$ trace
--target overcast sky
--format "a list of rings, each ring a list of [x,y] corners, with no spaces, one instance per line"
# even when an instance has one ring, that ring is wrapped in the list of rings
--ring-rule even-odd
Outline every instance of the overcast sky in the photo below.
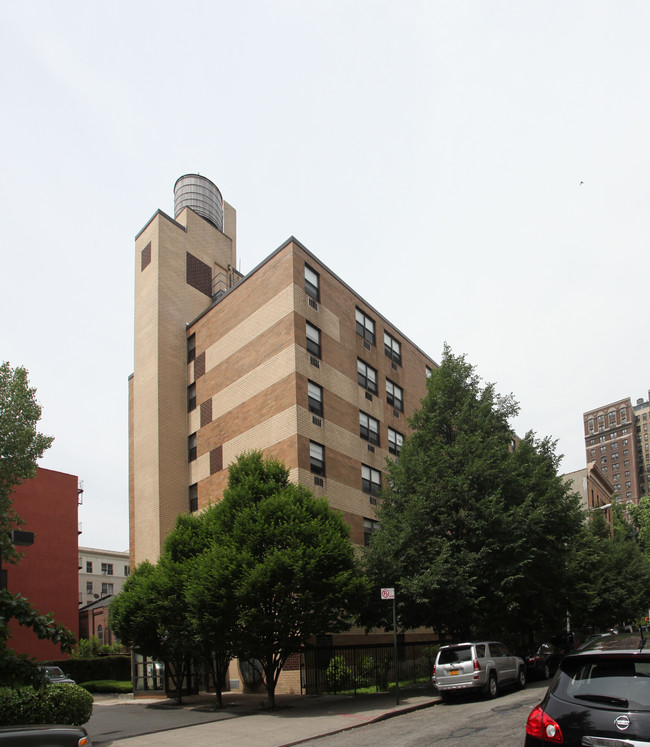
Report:
[[[40,466],[78,475],[84,482],[81,545],[122,550],[128,547],[127,379],[133,368],[133,238],[158,208],[173,216],[173,184],[180,175],[196,171],[212,179],[237,211],[239,266],[246,274],[292,234],[437,362],[445,342],[475,365],[480,376],[521,402],[514,428],[556,438],[564,472],[584,467],[583,411],[625,397],[648,399],[650,372],[646,314],[650,188],[650,5],[649,1],[299,0],[220,1],[0,2],[1,180],[0,360],[27,367],[44,411],[40,429],[56,439]]]

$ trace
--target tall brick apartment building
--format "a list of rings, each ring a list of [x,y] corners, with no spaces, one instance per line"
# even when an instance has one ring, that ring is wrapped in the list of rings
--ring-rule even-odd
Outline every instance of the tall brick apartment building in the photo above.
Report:
[[[650,444],[648,438],[648,428],[650,420],[650,390],[647,401],[639,398],[634,406],[628,397],[583,413],[587,462],[596,462],[613,486],[615,492],[622,501],[638,503],[639,498],[650,493]]]
[[[158,210],[135,238],[135,366],[130,382],[130,548],[132,565],[145,559],[156,560],[178,513],[199,510],[219,500],[227,483],[228,467],[242,452],[256,448],[285,462],[292,479],[307,485],[341,511],[351,530],[351,542],[362,546],[375,525],[376,498],[383,482],[386,457],[398,454],[408,429],[406,421],[426,392],[427,377],[437,364],[296,239],[290,238],[245,277],[236,271],[236,215],[212,182],[198,175],[185,175],[175,185],[175,219]]]

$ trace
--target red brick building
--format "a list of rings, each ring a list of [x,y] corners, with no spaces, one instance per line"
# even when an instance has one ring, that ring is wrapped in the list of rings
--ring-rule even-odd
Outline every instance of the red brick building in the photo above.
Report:
[[[38,467],[36,477],[16,487],[12,497],[16,512],[26,522],[20,529],[34,534],[34,545],[18,548],[24,555],[17,565],[2,564],[7,574],[7,589],[13,593],[21,593],[41,613],[53,613],[56,622],[65,626],[78,638],[78,480],[76,476]],[[17,625],[14,620],[10,625],[12,634],[8,646],[19,653],[24,653],[41,660],[62,658],[60,648],[47,640],[39,640],[30,629]]]

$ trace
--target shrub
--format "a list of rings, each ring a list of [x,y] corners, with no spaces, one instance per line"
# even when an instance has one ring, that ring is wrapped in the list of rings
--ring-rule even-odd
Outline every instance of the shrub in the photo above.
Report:
[[[356,683],[357,687],[367,687],[375,683],[375,659],[371,655],[360,659],[357,665]]]
[[[346,663],[344,657],[340,656],[336,656],[331,659],[327,668],[327,677],[328,689],[332,692],[338,692],[349,687],[352,672]]]
[[[131,679],[131,661],[129,655],[114,655],[110,656],[101,656],[87,659],[75,658],[59,661],[42,662],[58,666],[74,680],[78,683],[95,680],[118,680],[122,681]]]
[[[93,702],[92,695],[81,687],[71,684],[48,684],[39,689],[28,686],[15,689],[5,687],[0,689],[0,726],[22,724],[20,725],[39,724],[68,724],[80,726],[91,718]]]
[[[79,686],[92,693],[133,693],[133,688],[131,680],[126,681],[108,680],[95,680],[91,681],[79,683]]]

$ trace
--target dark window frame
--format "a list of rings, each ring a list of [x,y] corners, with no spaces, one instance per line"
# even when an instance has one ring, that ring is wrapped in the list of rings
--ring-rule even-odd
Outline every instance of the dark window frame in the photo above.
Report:
[[[306,320],[306,348],[309,353],[320,359],[321,357],[321,330]],[[309,336],[309,328],[316,331],[318,339],[317,342]]]
[[[308,407],[309,411],[318,416],[323,417],[323,387],[308,379]],[[313,387],[318,390],[319,397],[317,398],[313,397],[309,389]]]
[[[356,333],[366,341],[373,345],[376,345],[376,325],[375,320],[358,307],[356,307],[355,316]],[[368,324],[372,325],[372,329],[369,329]]]
[[[359,417],[360,437],[372,444],[380,446],[379,427],[379,421],[367,413],[360,410],[359,413]],[[373,425],[375,426],[373,430]]]
[[[193,432],[188,438],[188,462],[194,462],[197,458],[197,432]]]
[[[403,434],[389,426],[388,431],[388,442],[389,452],[395,455],[395,456],[399,456],[403,443],[404,438]],[[395,438],[390,438],[392,434]]]
[[[318,302],[320,302],[320,274],[312,267],[309,264],[305,263],[304,270],[305,290],[306,294]],[[308,271],[315,275],[316,282],[315,286],[312,281],[308,279]]]
[[[377,395],[378,391],[377,378],[378,374],[376,369],[368,364],[362,358],[357,358],[357,377],[359,386],[360,386],[371,394]],[[368,371],[372,371],[374,375],[374,381],[373,383],[368,375]],[[360,370],[361,366],[365,368],[365,372]]]
[[[386,381],[386,399],[387,403],[400,412],[404,411],[403,399],[404,395],[404,390],[398,384],[387,378]],[[388,390],[390,385],[392,391]],[[395,395],[399,392],[399,396]]]
[[[189,511],[194,512],[198,510],[198,483],[195,483],[189,486],[188,493]]]
[[[368,465],[362,464],[362,491],[367,494],[377,498],[380,494],[382,488],[381,471]],[[368,477],[365,476],[367,470]],[[373,479],[377,476],[377,480]]]
[[[325,477],[325,446],[317,442],[310,440],[309,445],[310,470],[313,474]],[[320,451],[320,456],[316,456],[313,452],[319,449]],[[316,447],[313,450],[312,447]]]
[[[384,351],[386,356],[392,361],[399,365],[402,365],[401,347],[401,343],[388,332],[384,329]]]

